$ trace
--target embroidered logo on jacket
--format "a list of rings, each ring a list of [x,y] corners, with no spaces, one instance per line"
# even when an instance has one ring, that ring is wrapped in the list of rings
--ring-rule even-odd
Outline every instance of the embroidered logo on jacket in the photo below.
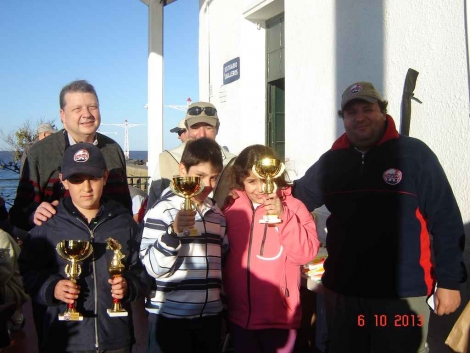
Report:
[[[396,185],[401,182],[402,178],[402,172],[399,170],[394,168],[390,168],[383,173],[383,178],[386,183],[390,185]]]
[[[82,149],[78,151],[74,154],[74,161],[77,162],[84,162],[88,161],[89,157],[89,154],[87,150],[83,149]]]

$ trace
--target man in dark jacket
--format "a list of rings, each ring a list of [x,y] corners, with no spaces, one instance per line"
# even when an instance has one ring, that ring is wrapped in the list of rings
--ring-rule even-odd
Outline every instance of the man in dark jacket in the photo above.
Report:
[[[120,204],[102,195],[104,186],[108,179],[108,173],[103,155],[98,147],[88,143],[78,143],[66,149],[59,177],[66,190],[71,194],[58,205],[56,215],[32,230],[24,244],[19,263],[25,287],[31,296],[34,302],[47,307],[42,324],[42,335],[40,343],[41,352],[84,352],[92,351],[120,353],[130,353],[134,340],[131,307],[130,303],[146,292],[145,272],[138,258],[140,239],[139,228],[126,208]],[[63,240],[78,240],[90,242],[93,250],[92,255],[83,260],[76,283],[69,279],[71,265],[56,250],[56,246]],[[107,249],[107,237],[112,237],[121,247],[123,271],[121,276],[113,276],[110,280],[110,268],[113,260],[114,252]],[[59,314],[63,314],[68,305],[75,305],[78,311],[84,318],[80,321],[67,321],[67,315],[59,321]],[[114,317],[107,312],[116,300],[121,300],[127,316]]]
[[[329,335],[328,352],[427,352],[425,345],[430,312],[426,303],[427,296],[432,294],[437,283],[431,304],[438,315],[453,313],[460,304],[459,283],[465,280],[466,275],[462,262],[462,245],[464,241],[464,231],[460,212],[446,176],[435,154],[421,141],[398,134],[392,117],[386,114],[387,103],[370,82],[358,82],[348,87],[343,94],[340,113],[346,132],[333,145],[295,184],[294,195],[305,203],[310,211],[324,204],[331,213],[327,223],[327,244],[328,256],[322,281],[326,289],[325,302],[327,313]],[[431,233],[436,262],[431,263]]]
[[[65,194],[65,190],[62,186],[58,177],[60,164],[66,148],[79,142],[86,142],[95,144],[103,153],[109,172],[109,177],[104,189],[104,194],[121,203],[131,212],[131,201],[127,183],[126,167],[125,158],[121,148],[114,140],[97,132],[101,122],[101,118],[98,97],[93,86],[84,80],[78,80],[64,86],[60,93],[60,116],[64,129],[35,143],[30,149],[22,170],[14,204],[10,210],[10,219],[12,224],[22,229],[29,230],[35,225],[40,225],[55,213],[55,207]]]

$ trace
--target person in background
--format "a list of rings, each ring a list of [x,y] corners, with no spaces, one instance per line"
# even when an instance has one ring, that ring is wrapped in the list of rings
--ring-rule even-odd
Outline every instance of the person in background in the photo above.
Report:
[[[11,236],[3,230],[0,230],[0,304],[10,303],[11,302],[15,303],[15,311],[9,320],[8,327],[11,330],[19,330],[23,328],[25,321],[22,310],[22,305],[29,299],[23,288],[18,265],[18,258],[21,250],[19,246]]]
[[[197,102],[192,104],[188,107],[184,121],[190,141],[205,137],[215,140],[220,126],[220,121],[215,106],[207,102]],[[173,150],[166,150],[159,155],[159,162],[152,176],[149,192],[148,210],[160,199],[163,190],[167,188],[173,176],[178,174],[178,170],[181,157],[187,143],[185,141]],[[229,165],[234,159],[236,155],[229,152],[219,145],[222,155],[224,168]],[[214,197],[218,203],[223,202],[225,195],[222,197],[217,197],[219,185],[214,193]]]
[[[38,126],[36,133],[37,136],[35,140],[29,144],[25,146],[21,159],[20,172],[20,176],[22,173],[23,167],[25,163],[29,150],[33,144],[34,144],[38,141],[40,141],[49,136],[58,131],[49,123],[43,123]]]
[[[144,191],[139,188],[129,185],[129,189],[132,201],[132,209],[133,219],[138,223],[142,222],[145,215],[147,206],[148,196]]]
[[[184,210],[180,208],[185,198],[175,194],[168,188],[155,206],[146,213],[145,222],[140,251],[140,257],[149,275],[154,278],[153,286],[147,297],[146,309],[149,313],[149,330],[148,353],[172,353],[193,352],[216,353],[220,352],[222,303],[220,297],[222,283],[221,262],[221,247],[225,232],[225,219],[220,210],[208,196],[215,187],[218,177],[223,167],[220,147],[213,139],[202,138],[195,141],[188,141],[182,156],[178,174],[182,176],[199,176],[205,187],[201,193],[190,199],[197,210]],[[197,229],[197,235],[189,235],[190,228]]]
[[[171,129],[170,132],[179,134],[178,135],[178,139],[183,143],[187,141],[189,137],[188,135],[188,131],[186,128],[185,124],[185,120],[184,118],[178,123],[177,127]]]
[[[29,230],[35,225],[40,225],[55,214],[55,208],[60,200],[66,195],[66,190],[62,186],[58,176],[61,162],[66,148],[79,142],[84,142],[96,145],[103,154],[109,169],[109,177],[103,192],[122,204],[131,212],[131,201],[127,181],[125,157],[121,148],[114,140],[97,132],[101,122],[101,116],[98,97],[93,86],[84,80],[77,80],[70,83],[63,87],[59,97],[61,122],[63,123],[64,129],[34,144],[30,149],[21,174],[14,203],[10,210],[10,220],[12,224],[22,229]]]
[[[325,262],[322,282],[325,288],[325,304],[329,338],[328,353],[365,352],[427,352],[426,341],[430,312],[426,300],[434,290],[434,312],[442,316],[455,311],[460,303],[459,283],[465,281],[466,275],[462,260],[464,229],[459,209],[448,180],[435,154],[421,140],[401,135],[397,132],[393,118],[387,114],[387,103],[371,82],[358,82],[347,87],[342,96],[340,114],[346,131],[294,185],[294,195],[306,204],[310,211],[325,204],[331,214],[327,222],[327,244],[328,257]],[[435,252],[435,262],[431,261],[431,250]],[[430,235],[433,240],[432,249]]]
[[[39,338],[40,352],[91,352],[130,353],[135,340],[133,331],[131,302],[135,301],[146,292],[145,272],[139,260],[140,229],[126,208],[121,204],[104,195],[103,191],[109,175],[104,156],[98,147],[89,143],[76,143],[65,150],[59,178],[70,194],[58,205],[56,215],[30,231],[29,238],[25,241],[19,260],[20,269],[24,284],[33,301],[47,308],[42,323],[42,334]],[[81,265],[81,272],[76,283],[66,278],[64,269],[71,264],[56,252],[56,245],[65,239],[90,242],[93,250],[92,255],[85,259]],[[110,276],[109,269],[114,258],[114,251],[108,249],[108,237],[112,237],[121,246],[123,271],[121,276]],[[77,302],[77,310],[84,316],[82,321],[58,321],[58,315],[64,312],[68,305]],[[128,312],[128,316],[114,317],[108,315],[107,309],[112,308],[114,298],[120,300],[124,309]]]
[[[301,313],[299,285],[301,266],[314,259],[320,246],[313,217],[303,203],[293,197],[285,173],[274,180],[278,190],[268,195],[263,193],[263,181],[253,173],[252,168],[262,158],[278,158],[271,148],[261,145],[253,145],[244,149],[235,160],[229,175],[233,188],[223,210],[227,223],[227,235],[230,248],[226,258],[223,276],[225,293],[227,297],[228,319],[231,324],[230,331],[233,337],[236,352],[266,353],[271,352],[287,353],[293,351],[296,339],[296,330],[300,327]],[[277,214],[282,222],[272,225],[259,223],[266,214]]]
[[[27,231],[24,230],[12,225],[9,219],[8,212],[5,205],[5,200],[0,196],[0,228],[6,232],[21,246],[27,236]]]

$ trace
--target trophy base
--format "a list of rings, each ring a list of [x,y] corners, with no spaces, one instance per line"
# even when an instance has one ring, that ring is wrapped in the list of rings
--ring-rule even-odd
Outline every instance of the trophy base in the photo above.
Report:
[[[83,316],[79,314],[81,313],[75,312],[73,313],[67,313],[59,314],[58,317],[59,321],[83,321]]]
[[[282,222],[281,219],[279,219],[277,215],[266,215],[261,219],[260,219],[259,223],[264,224],[277,224]]]
[[[125,310],[124,309],[120,311],[114,311],[111,309],[107,309],[107,312],[110,317],[121,317],[128,316],[128,312]]]

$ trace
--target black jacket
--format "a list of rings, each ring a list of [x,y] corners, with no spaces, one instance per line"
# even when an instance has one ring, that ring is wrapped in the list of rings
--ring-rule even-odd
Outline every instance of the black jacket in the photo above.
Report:
[[[379,298],[413,297],[430,295],[436,280],[439,288],[457,289],[466,276],[462,260],[464,229],[459,209],[446,176],[435,154],[421,141],[398,134],[392,118],[388,115],[386,131],[379,144],[363,154],[352,146],[345,134],[334,143],[332,149],[327,152],[309,169],[304,177],[295,182],[294,196],[304,202],[310,211],[324,204],[332,214],[327,221],[327,244],[328,256],[322,281],[326,287],[339,293],[353,296]],[[430,234],[432,234],[436,261],[432,264]]]
[[[48,307],[43,322],[43,342],[39,344],[43,350],[49,352],[81,351],[98,349],[105,350],[112,350],[130,346],[135,342],[134,337],[130,302],[145,294],[146,289],[145,272],[138,258],[141,234],[137,225],[127,210],[115,201],[103,197],[101,201],[102,205],[98,214],[89,226],[68,197],[61,202],[57,208],[57,214],[41,226],[32,229],[20,255],[19,263],[25,287],[34,301]],[[64,271],[68,262],[58,255],[55,248],[60,241],[65,240],[87,240],[92,242],[93,254],[81,263],[81,273],[77,281],[81,291],[75,306],[84,317],[83,321],[58,321],[58,314],[65,311],[67,304],[54,299],[54,289],[59,280],[67,278]],[[126,317],[109,317],[106,310],[112,307],[112,301],[108,270],[113,256],[113,251],[106,249],[108,237],[112,237],[122,245],[123,261],[126,267],[123,274],[128,284],[128,294],[122,301],[123,306],[130,314]]]

